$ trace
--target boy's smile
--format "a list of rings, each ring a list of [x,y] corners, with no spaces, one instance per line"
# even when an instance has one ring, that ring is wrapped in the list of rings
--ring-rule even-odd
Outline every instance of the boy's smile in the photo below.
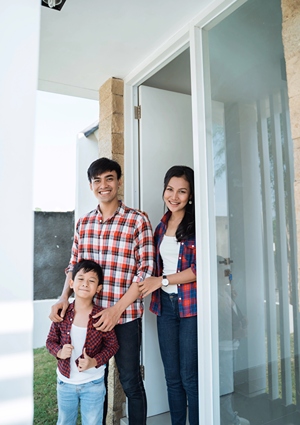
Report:
[[[97,284],[99,283],[97,274],[93,271],[84,272],[86,271],[81,268],[76,275],[74,280],[75,281],[71,280],[70,285],[77,297],[89,298],[93,298],[95,294],[101,290],[101,285]]]

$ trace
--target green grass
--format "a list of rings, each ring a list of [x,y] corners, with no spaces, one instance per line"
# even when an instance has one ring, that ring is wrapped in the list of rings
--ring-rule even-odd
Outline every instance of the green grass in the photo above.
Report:
[[[53,425],[57,422],[57,409],[56,386],[56,371],[57,361],[52,355],[51,356],[45,347],[34,350],[34,423],[36,425],[46,424]]]
[[[34,418],[33,425],[55,425],[57,421],[57,407],[56,384],[56,374],[57,360],[51,355],[45,347],[34,349]],[[77,421],[77,425],[81,424],[80,414]]]

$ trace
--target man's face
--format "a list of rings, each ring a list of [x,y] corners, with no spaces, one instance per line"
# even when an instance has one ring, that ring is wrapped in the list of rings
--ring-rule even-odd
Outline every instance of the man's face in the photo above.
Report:
[[[95,196],[98,200],[99,204],[103,203],[107,203],[114,202],[117,200],[118,189],[120,185],[120,180],[117,179],[116,171],[107,171],[92,178],[90,185],[90,187],[93,192]]]

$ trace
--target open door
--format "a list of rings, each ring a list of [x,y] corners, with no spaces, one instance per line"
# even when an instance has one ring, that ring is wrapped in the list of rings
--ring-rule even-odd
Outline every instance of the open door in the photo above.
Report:
[[[164,212],[164,205],[162,197],[164,175],[171,166],[180,164],[193,166],[191,96],[163,90],[142,86],[139,89],[139,102],[141,106],[140,137],[140,208],[148,213],[153,229],[157,226]],[[156,415],[169,410],[168,405],[166,387],[163,368],[159,350],[156,326],[156,316],[149,311],[150,297],[145,300],[145,312],[143,320],[142,360],[145,371],[145,385],[148,402],[148,416]]]

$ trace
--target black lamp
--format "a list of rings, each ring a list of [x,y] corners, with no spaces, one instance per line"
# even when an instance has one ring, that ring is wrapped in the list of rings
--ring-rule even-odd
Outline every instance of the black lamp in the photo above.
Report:
[[[63,6],[66,1],[67,0],[42,0],[41,4],[46,7],[57,10],[61,10]]]

